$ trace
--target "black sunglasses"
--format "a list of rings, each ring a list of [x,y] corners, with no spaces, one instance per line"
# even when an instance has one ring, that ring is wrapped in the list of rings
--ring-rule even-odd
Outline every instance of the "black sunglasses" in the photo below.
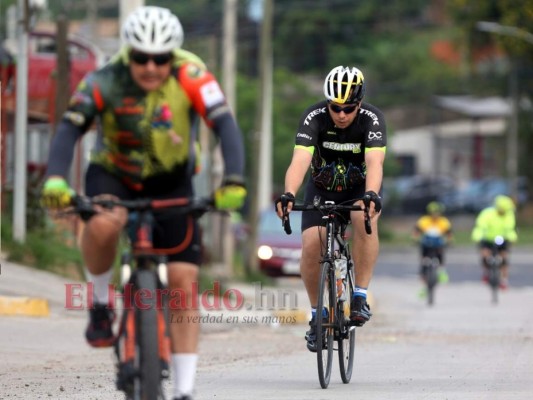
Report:
[[[168,63],[172,60],[173,56],[171,53],[156,54],[152,55],[144,53],[138,52],[130,52],[130,60],[137,64],[145,65],[151,60],[158,66],[164,65]]]
[[[330,108],[333,112],[338,113],[340,113],[342,110],[345,114],[349,114],[351,113],[356,109],[358,105],[347,106],[345,107],[344,108],[338,105],[329,103]]]

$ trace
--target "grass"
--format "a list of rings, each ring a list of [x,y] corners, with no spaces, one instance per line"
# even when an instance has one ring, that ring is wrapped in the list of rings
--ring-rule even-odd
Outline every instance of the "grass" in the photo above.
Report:
[[[80,280],[83,279],[82,260],[78,249],[67,243],[74,241],[74,238],[65,239],[65,235],[59,232],[52,227],[47,227],[31,230],[27,232],[26,241],[24,244],[18,242],[13,239],[13,233],[12,226],[8,218],[3,217],[1,227],[2,251],[7,255],[7,260],[45,270],[67,277]]]

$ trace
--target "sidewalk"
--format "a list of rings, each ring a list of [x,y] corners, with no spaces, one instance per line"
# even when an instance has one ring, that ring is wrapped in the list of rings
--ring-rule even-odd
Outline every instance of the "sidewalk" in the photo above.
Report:
[[[307,324],[310,318],[310,304],[303,283],[299,277],[278,279],[275,286],[263,286],[260,282],[248,283],[233,281],[225,283],[222,288],[214,286],[198,294],[198,302],[203,330],[216,331],[230,329],[236,325],[248,325],[261,324],[275,327],[282,325]],[[0,279],[0,315],[20,315],[38,317],[47,317],[61,314],[86,318],[86,310],[70,310],[66,308],[68,285],[80,285],[78,291],[82,297],[74,298],[79,303],[86,299],[86,287],[84,283],[70,280],[49,272],[3,261]],[[375,306],[374,296],[369,292],[368,302],[373,310]]]

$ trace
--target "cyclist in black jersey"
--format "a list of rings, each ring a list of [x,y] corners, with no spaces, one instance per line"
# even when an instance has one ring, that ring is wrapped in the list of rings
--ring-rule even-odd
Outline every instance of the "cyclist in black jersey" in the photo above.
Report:
[[[285,193],[276,202],[278,216],[283,217],[282,206],[288,206],[288,212],[310,166],[311,173],[304,190],[304,202],[311,202],[318,194],[322,202],[332,200],[338,203],[357,198],[364,198],[360,203],[370,208],[372,234],[368,236],[364,230],[363,213],[353,212],[345,217],[352,219],[354,232],[352,249],[356,272],[356,288],[351,300],[351,320],[360,327],[372,316],[367,300],[367,291],[373,272],[379,249],[377,222],[381,209],[381,191],[386,144],[386,127],[383,114],[377,107],[362,101],[365,93],[365,83],[363,73],[355,67],[337,66],[330,71],[324,82],[324,94],[326,99],[309,107],[302,115],[296,136],[293,157],[285,176]],[[305,212],[302,221],[302,254],[300,270],[312,307],[311,329],[307,333],[308,349],[316,352],[316,334],[313,330],[316,310],[321,241],[316,228],[322,225],[321,214],[317,212]]]
[[[147,6],[138,8],[127,17],[121,31],[123,47],[105,66],[87,75],[79,85],[72,97],[51,144],[46,181],[42,192],[43,204],[49,208],[63,208],[70,204],[72,193],[67,180],[76,142],[96,122],[98,133],[85,179],[85,193],[89,196],[110,196],[125,200],[143,198],[162,199],[193,196],[193,177],[196,165],[196,146],[200,117],[220,140],[224,162],[224,177],[221,187],[215,191],[216,209],[235,210],[241,207],[247,194],[244,185],[244,145],[239,127],[214,76],[197,56],[181,48],[184,32],[179,19],[166,8]],[[196,374],[200,311],[194,302],[201,259],[201,240],[198,222],[188,215],[167,214],[157,216],[153,240],[155,247],[168,256],[169,288],[173,293],[186,295],[187,305],[170,308],[171,362],[174,400],[191,399]],[[127,213],[122,207],[116,207],[110,211],[93,216],[85,225],[80,242],[88,280],[93,286],[95,305],[89,310],[90,316],[85,336],[91,347],[108,347],[115,343],[112,328],[114,313],[109,304],[108,284],[111,278],[120,233],[127,222]]]

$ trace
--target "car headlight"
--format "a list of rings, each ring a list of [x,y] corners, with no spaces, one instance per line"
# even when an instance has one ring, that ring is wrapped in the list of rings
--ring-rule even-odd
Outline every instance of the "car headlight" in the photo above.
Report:
[[[257,253],[258,257],[263,260],[267,260],[271,259],[273,255],[273,251],[271,247],[266,245],[263,245],[258,248]]]

